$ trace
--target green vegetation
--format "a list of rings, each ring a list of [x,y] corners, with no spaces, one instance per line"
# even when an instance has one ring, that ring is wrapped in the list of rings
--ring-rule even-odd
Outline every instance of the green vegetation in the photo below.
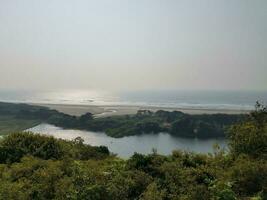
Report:
[[[149,155],[144,155],[136,153],[127,161],[110,154],[106,147],[94,147],[83,144],[81,137],[71,141],[58,140],[51,137],[43,136],[30,133],[15,133],[5,136],[0,142],[0,199],[21,199],[62,199],[117,200],[137,199],[142,200],[221,200],[263,200],[267,199],[267,112],[266,108],[258,105],[256,110],[250,114],[247,119],[233,126],[229,131],[229,152],[221,151],[218,146],[214,154],[199,154],[187,152],[175,151],[169,156],[162,156],[154,152]]]
[[[37,125],[42,122],[41,120],[37,118],[33,119],[21,118],[17,117],[17,114],[20,109],[23,110],[31,110],[39,108],[37,107],[36,107],[24,104],[20,104],[2,103],[0,101],[0,135],[4,135],[10,133],[24,130],[32,127]]]
[[[116,137],[121,137],[131,135],[136,135],[144,133],[152,133],[167,132],[175,136],[184,137],[212,138],[217,137],[225,137],[226,128],[242,119],[245,116],[241,115],[213,114],[211,115],[206,114],[200,115],[191,115],[176,111],[171,112],[165,111],[160,110],[154,113],[146,110],[140,110],[136,115],[128,116],[123,116],[103,118],[95,119],[92,123],[88,125],[88,128],[93,130],[100,131],[105,131],[109,136]]]
[[[22,104],[6,103],[0,102],[0,135],[4,135],[10,133],[20,131],[22,131],[35,126],[43,122],[45,122],[52,116],[63,116],[64,114],[59,112],[55,110],[51,110],[45,107]]]
[[[41,121],[40,120],[36,120],[18,119],[12,116],[0,116],[0,135],[4,135],[10,133],[20,131],[22,131],[35,126],[39,124],[40,124]]]
[[[147,110],[139,110],[136,115],[117,116],[102,118],[93,118],[92,113],[87,113],[79,117],[68,115],[55,110],[51,110],[45,107],[36,106],[32,106],[24,104],[20,104],[0,103],[0,133],[6,132],[5,127],[10,127],[9,123],[15,122],[13,123],[17,125],[11,127],[13,128],[17,127],[21,129],[11,129],[10,132],[14,130],[23,130],[23,128],[29,128],[37,123],[44,122],[52,124],[60,127],[104,132],[111,137],[120,137],[132,135],[136,135],[146,133],[152,133],[167,132],[175,136],[183,137],[200,138],[206,138],[225,137],[226,129],[231,125],[236,123],[245,117],[244,115],[213,114],[193,115],[186,114],[178,111],[169,112],[160,110],[154,113]],[[11,120],[1,120],[7,117]]]

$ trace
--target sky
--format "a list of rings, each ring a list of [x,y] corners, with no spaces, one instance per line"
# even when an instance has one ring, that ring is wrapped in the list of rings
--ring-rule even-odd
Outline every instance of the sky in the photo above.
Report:
[[[170,89],[181,90],[267,90],[267,0],[137,0],[29,0],[0,0],[0,89],[90,89],[113,90],[166,90]]]

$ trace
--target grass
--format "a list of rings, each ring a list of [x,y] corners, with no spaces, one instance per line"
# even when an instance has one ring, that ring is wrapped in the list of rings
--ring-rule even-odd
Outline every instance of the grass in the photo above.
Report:
[[[41,123],[41,121],[40,120],[22,119],[18,119],[13,116],[0,116],[0,135],[5,135],[9,133],[26,130],[27,129],[35,126]]]

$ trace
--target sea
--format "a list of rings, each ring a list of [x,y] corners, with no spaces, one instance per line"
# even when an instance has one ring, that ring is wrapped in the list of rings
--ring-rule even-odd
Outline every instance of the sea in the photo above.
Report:
[[[127,91],[117,92],[110,92],[99,90],[55,90],[51,91],[15,90],[0,90],[0,101],[4,102],[27,103],[56,104],[85,105],[112,105],[117,106],[121,105],[128,106],[147,106],[172,108],[199,109],[216,109],[239,110],[252,110],[257,100],[265,105],[267,102],[267,91],[206,91],[158,90]]]

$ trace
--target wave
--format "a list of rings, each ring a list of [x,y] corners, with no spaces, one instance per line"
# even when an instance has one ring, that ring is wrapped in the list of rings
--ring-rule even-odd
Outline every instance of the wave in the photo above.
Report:
[[[190,109],[235,110],[252,110],[256,101],[259,100],[267,100],[267,93],[248,93],[218,92],[216,93],[212,92],[198,93],[194,92],[178,93],[173,92],[143,93],[132,94],[132,93],[124,95],[118,94],[103,93],[94,91],[72,91],[64,92],[66,91],[54,92],[15,92],[13,91],[9,92],[5,91],[5,92],[0,91],[0,101],[19,103],[53,104],[78,105],[105,106],[129,106],[152,107],[177,108],[184,109]]]

